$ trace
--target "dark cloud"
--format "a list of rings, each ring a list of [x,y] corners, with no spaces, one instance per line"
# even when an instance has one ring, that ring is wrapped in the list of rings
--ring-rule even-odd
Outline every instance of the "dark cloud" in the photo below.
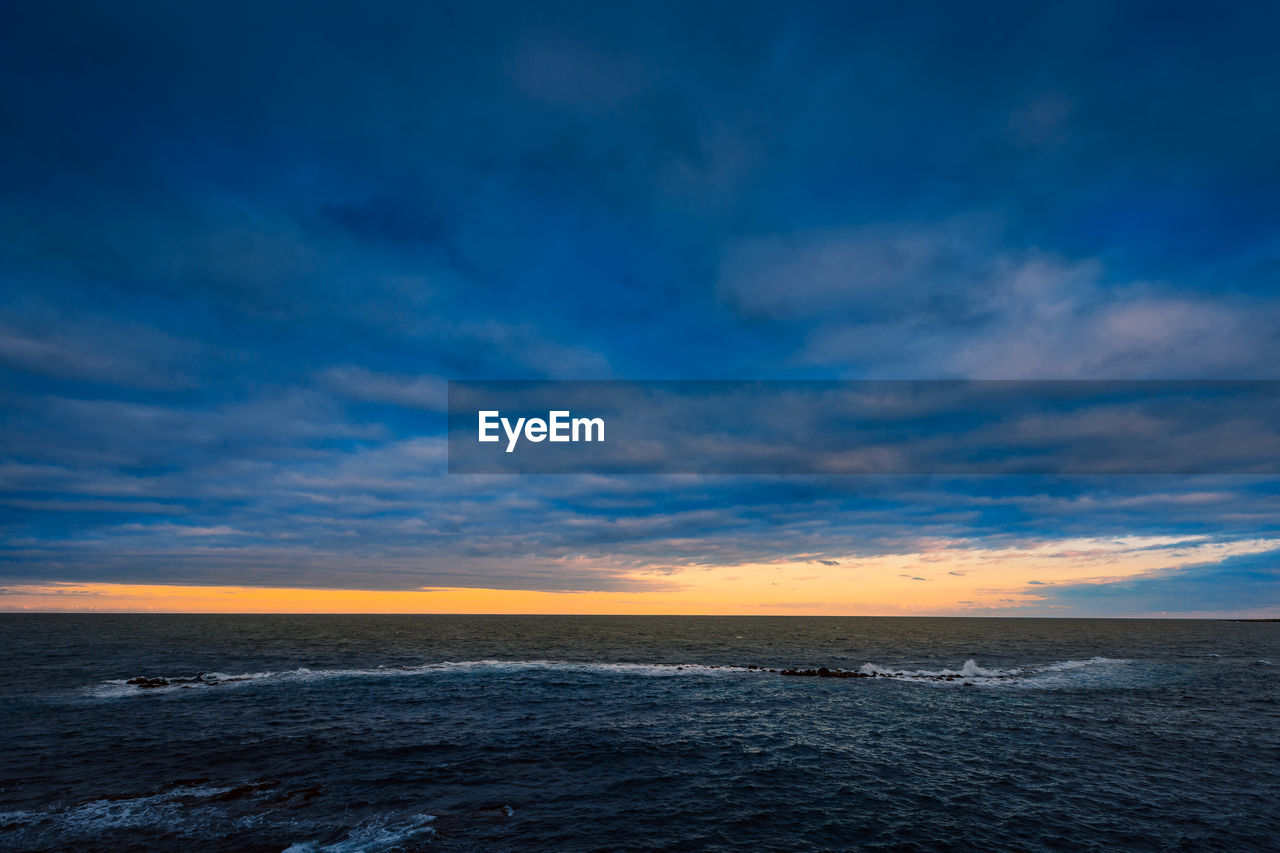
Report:
[[[764,382],[756,380],[660,382],[454,382],[449,385],[450,472],[458,474],[532,473],[829,473],[1080,474],[1225,473],[1280,474],[1280,382],[1200,382],[816,381]],[[569,411],[566,420],[586,413],[607,423],[607,440],[551,444],[501,437],[523,418],[545,418],[555,410]],[[499,412],[491,417],[491,442],[477,442],[478,411]]]

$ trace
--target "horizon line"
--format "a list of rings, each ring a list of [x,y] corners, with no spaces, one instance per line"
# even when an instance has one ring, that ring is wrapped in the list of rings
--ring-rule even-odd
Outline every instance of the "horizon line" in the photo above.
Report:
[[[266,611],[100,610],[0,609],[0,616],[37,615],[116,616],[120,615],[163,616],[278,616],[300,617],[321,616],[362,616],[369,617],[392,616],[466,617],[613,618],[642,619],[667,618],[753,618],[786,619],[834,618],[853,619],[978,619],[1088,621],[1181,621],[1280,622],[1280,614],[1268,617],[1144,615],[1140,616],[1067,615],[913,614],[783,613],[633,613],[611,612],[587,613],[525,612],[518,613],[493,611],[458,612],[438,611]]]

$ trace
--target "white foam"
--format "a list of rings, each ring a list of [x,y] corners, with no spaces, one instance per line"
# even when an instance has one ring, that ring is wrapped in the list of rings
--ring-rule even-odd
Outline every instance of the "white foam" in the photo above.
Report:
[[[969,659],[959,669],[915,670],[891,669],[871,663],[864,664],[859,671],[867,675],[896,679],[901,681],[947,685],[1018,686],[1042,687],[1067,684],[1070,680],[1058,675],[1086,668],[1131,663],[1126,660],[1096,657],[1085,660],[1068,660],[1054,663],[1007,668],[984,668],[973,659]]]
[[[939,679],[958,678],[976,678],[989,679],[1010,678],[1022,672],[1020,668],[1008,669],[991,669],[980,667],[974,659],[968,659],[959,670],[948,669],[930,670],[893,670],[870,663],[864,664],[860,669],[864,674],[885,677],[897,678],[905,680],[934,681]]]
[[[301,842],[292,844],[282,853],[379,853],[397,849],[410,840],[423,836],[435,836],[435,829],[430,825],[436,817],[428,814],[417,814],[402,822],[393,824],[386,820],[372,820],[358,825],[350,830],[343,839],[325,844],[317,842]]]
[[[1040,672],[1057,672],[1102,665],[1131,663],[1125,659],[1114,659],[1103,657],[1094,657],[1084,660],[1069,660],[1057,663],[1039,666],[1035,669]]]
[[[489,659],[474,661],[451,661],[414,665],[368,668],[336,669],[317,669],[299,668],[294,670],[231,674],[215,672],[191,676],[163,677],[167,684],[160,686],[129,684],[130,679],[107,680],[87,689],[88,693],[98,698],[115,698],[125,696],[174,693],[179,691],[241,685],[263,681],[280,682],[324,680],[342,678],[374,678],[419,677],[445,672],[478,671],[516,672],[534,670],[544,670],[571,673],[612,673],[641,676],[668,677],[686,674],[725,674],[751,671],[744,667],[690,664],[611,663],[542,660],[502,660]]]
[[[97,835],[105,831],[142,827],[171,826],[191,808],[192,800],[207,800],[232,790],[228,787],[194,786],[182,786],[152,795],[126,798],[105,798],[86,802],[50,812],[14,812],[0,815],[0,822],[33,825],[47,821],[78,835]]]
[[[153,694],[170,694],[181,691],[235,688],[255,684],[269,684],[351,678],[387,678],[424,677],[446,673],[472,672],[515,673],[534,671],[557,673],[612,674],[643,677],[673,677],[685,675],[720,676],[760,675],[769,673],[766,669],[726,665],[615,662],[581,662],[539,659],[531,660],[486,660],[450,661],[411,665],[367,668],[323,669],[298,668],[293,670],[229,674],[220,672],[204,673],[197,676],[168,677],[162,686],[131,685],[128,679],[109,680],[85,689],[89,695],[105,699]],[[972,657],[958,668],[920,669],[894,669],[867,662],[856,671],[865,675],[911,682],[981,684],[1015,684],[1045,686],[1050,682],[1050,676],[1087,668],[1129,663],[1124,660],[1095,657],[1087,659],[1005,668],[983,667]]]

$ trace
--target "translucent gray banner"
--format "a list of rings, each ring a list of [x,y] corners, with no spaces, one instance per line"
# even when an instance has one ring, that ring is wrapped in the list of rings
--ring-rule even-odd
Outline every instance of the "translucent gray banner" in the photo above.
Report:
[[[531,381],[453,381],[449,383],[448,468],[457,474],[1280,474],[1280,381]]]

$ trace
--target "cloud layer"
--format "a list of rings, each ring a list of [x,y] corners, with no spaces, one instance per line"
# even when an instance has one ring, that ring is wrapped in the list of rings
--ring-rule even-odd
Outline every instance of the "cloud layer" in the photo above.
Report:
[[[1280,483],[1266,478],[459,478],[444,475],[444,378],[1278,378],[1279,86],[1268,9],[1155,10],[1136,4],[905,9],[829,5],[729,6],[315,6],[304,15],[280,7],[74,3],[58,8],[9,3],[0,16],[0,452],[0,571],[7,583],[122,582],[405,589],[434,585],[548,590],[652,589],[705,567],[917,553],[924,541],[985,549],[1093,537],[1195,535],[1226,543],[1272,537]],[[1280,608],[1268,558],[1259,554],[1124,582],[1031,586],[1079,614]]]

